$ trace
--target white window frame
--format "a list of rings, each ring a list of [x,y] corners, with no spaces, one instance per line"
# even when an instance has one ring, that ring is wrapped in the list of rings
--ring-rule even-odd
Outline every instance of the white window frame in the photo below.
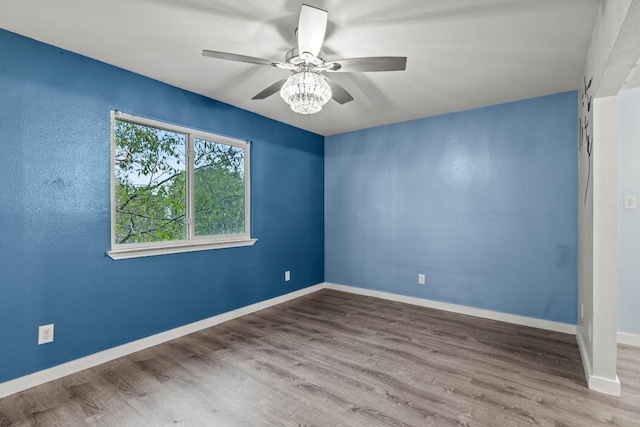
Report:
[[[250,223],[250,142],[236,139],[136,116],[116,111],[111,111],[111,249],[106,254],[114,260],[167,254],[253,245],[258,240],[251,238]],[[186,138],[186,173],[187,177],[186,202],[187,217],[186,226],[187,238],[183,240],[156,242],[121,244],[116,243],[116,217],[115,213],[116,203],[115,152],[116,154],[115,125],[116,119],[184,134]],[[237,147],[244,149],[245,229],[244,233],[206,236],[196,236],[193,222],[195,209],[194,190],[194,164],[193,155],[194,139],[200,139]]]

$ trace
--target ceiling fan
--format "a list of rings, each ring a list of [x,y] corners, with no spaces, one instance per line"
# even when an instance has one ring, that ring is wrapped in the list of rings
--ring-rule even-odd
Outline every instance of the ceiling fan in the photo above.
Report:
[[[322,73],[329,72],[364,72],[397,71],[406,69],[406,57],[396,57],[392,56],[351,58],[328,62],[322,47],[324,41],[328,17],[328,11],[303,4],[301,8],[298,25],[296,32],[299,47],[287,51],[284,62],[273,62],[265,59],[230,53],[207,50],[203,50],[202,55],[220,59],[262,65],[272,66],[290,71],[292,74],[274,83],[256,95],[252,99],[264,99],[280,91],[281,96],[291,107],[293,111],[303,114],[312,114],[319,111],[330,98],[342,105],[354,99],[341,85]]]

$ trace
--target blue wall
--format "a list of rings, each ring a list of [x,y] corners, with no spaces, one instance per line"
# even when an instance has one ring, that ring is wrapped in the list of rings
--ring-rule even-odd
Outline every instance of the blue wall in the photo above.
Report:
[[[619,128],[619,143],[618,147],[619,165],[619,204],[618,241],[619,248],[618,257],[618,331],[636,335],[640,335],[640,264],[638,260],[640,256],[640,209],[631,210],[623,208],[623,196],[628,195],[634,195],[640,199],[640,88],[621,91],[618,96]]]
[[[572,324],[577,322],[577,114],[577,93],[571,92],[327,137],[325,143],[325,281]],[[418,273],[426,273],[427,286],[418,285]]]
[[[69,52],[0,30],[0,382],[4,381],[217,314],[323,282],[323,137],[217,102]],[[104,254],[110,247],[110,113],[112,109],[237,138],[252,140],[252,236],[259,239],[255,246],[114,261]],[[55,322],[55,343],[37,346],[37,326]],[[292,281],[283,282],[284,270],[291,270]]]
[[[325,281],[575,324],[577,315],[577,94],[572,92],[327,137],[324,149],[322,137],[265,118],[0,29],[0,319],[0,382],[18,377],[150,335]],[[254,246],[115,261],[104,255],[110,244],[110,168],[109,113],[112,109],[252,141],[252,235],[260,240]],[[37,326],[55,322],[55,343],[37,346]],[[427,286],[417,285],[417,273],[426,273]],[[292,281],[283,282],[283,270],[292,270]]]

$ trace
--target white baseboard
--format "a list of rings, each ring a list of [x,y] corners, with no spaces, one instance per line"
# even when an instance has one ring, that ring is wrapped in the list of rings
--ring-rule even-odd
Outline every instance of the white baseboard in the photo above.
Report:
[[[618,377],[616,374],[615,380],[597,376],[592,374],[592,366],[588,354],[584,339],[580,328],[577,328],[576,338],[580,352],[584,370],[589,389],[602,393],[614,396],[621,396],[621,385]]]
[[[640,335],[630,334],[631,333],[618,332],[617,335],[617,341],[619,344],[623,344],[632,346],[636,346],[640,347]]]
[[[514,324],[542,329],[574,335],[576,331],[575,325],[509,314],[471,307],[447,303],[414,297],[405,296],[396,294],[330,283],[325,283],[326,288],[346,292],[389,300],[404,303],[456,313]]]
[[[12,380],[0,384],[0,398],[22,391],[27,389],[101,364],[179,337],[229,321],[315,292],[325,288],[435,309],[542,329],[576,335],[576,326],[569,324],[515,315],[459,305],[355,287],[324,282],[284,295],[224,313],[148,337],[122,345]],[[581,336],[577,334],[578,343],[590,388],[609,394],[619,395],[620,385],[619,381],[614,381],[591,375],[588,369],[590,365],[584,347],[581,343]],[[625,344],[640,346],[640,336],[618,332],[618,341]]]
[[[588,385],[589,389],[595,391],[609,395],[614,396],[621,396],[621,384],[617,375],[614,380],[596,376],[590,375],[588,378]]]
[[[151,336],[125,344],[40,371],[9,381],[0,384],[0,398],[43,384],[130,354],[194,332],[220,324],[236,318],[262,310],[300,297],[317,291],[326,287],[323,282],[300,290],[224,313]]]

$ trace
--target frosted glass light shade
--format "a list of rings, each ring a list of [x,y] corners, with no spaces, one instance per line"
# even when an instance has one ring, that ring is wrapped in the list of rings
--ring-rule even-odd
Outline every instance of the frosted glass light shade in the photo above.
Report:
[[[330,100],[332,95],[331,90],[324,77],[317,73],[308,71],[301,71],[291,75],[280,90],[280,94],[284,101],[288,103],[293,111],[300,114],[311,114],[319,112],[324,104]]]

